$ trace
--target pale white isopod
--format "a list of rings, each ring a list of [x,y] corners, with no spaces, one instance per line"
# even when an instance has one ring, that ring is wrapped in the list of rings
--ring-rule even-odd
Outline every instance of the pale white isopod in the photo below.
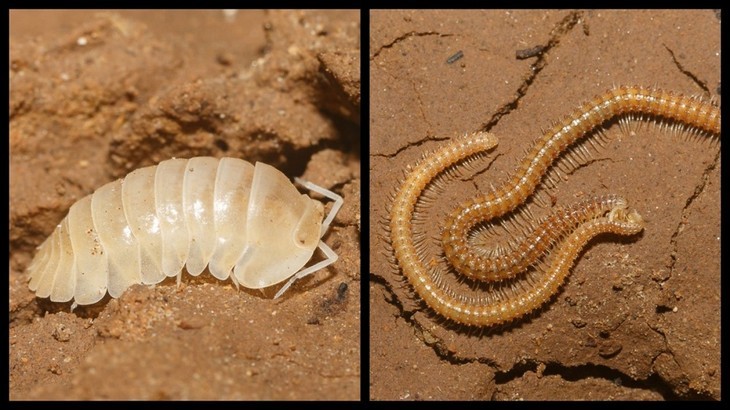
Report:
[[[222,281],[230,277],[235,284],[254,289],[269,287],[291,278],[274,297],[279,297],[294,281],[334,263],[338,257],[321,239],[344,201],[339,195],[311,183],[297,179],[298,183],[335,201],[326,219],[323,204],[298,191],[289,179],[273,166],[258,162],[254,165],[241,159],[230,158],[197,157],[189,159],[173,159],[133,171],[125,177],[107,184],[75,203],[53,233],[42,243],[28,268],[30,289],[39,297],[56,302],[74,301],[74,306],[97,303],[107,292],[116,299],[133,284],[156,284],[168,277],[177,276],[179,283],[183,267],[195,277],[208,266],[211,274]],[[316,248],[321,249],[327,259],[305,268]]]

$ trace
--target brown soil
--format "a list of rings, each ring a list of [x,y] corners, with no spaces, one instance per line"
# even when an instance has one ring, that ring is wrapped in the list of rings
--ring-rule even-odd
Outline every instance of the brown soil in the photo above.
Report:
[[[242,11],[227,17],[220,11],[179,12],[157,11],[124,11],[100,14],[92,11],[15,11],[11,12],[10,133],[11,163],[10,196],[10,399],[329,399],[356,400],[360,398],[360,337],[359,188],[360,24],[358,11],[328,12],[272,12]],[[325,239],[340,256],[338,263],[296,284],[281,300],[271,300],[272,292],[237,291],[230,281],[218,282],[206,273],[196,280],[185,275],[181,286],[166,282],[155,287],[134,286],[119,298],[69,312],[69,306],[36,298],[28,289],[24,271],[42,240],[49,235],[74,202],[117,177],[168,158],[204,155],[237,157],[272,164],[291,176],[299,176],[341,193],[346,203]]]
[[[471,399],[626,399],[657,400],[679,398],[720,399],[720,147],[716,141],[679,135],[649,122],[631,137],[615,124],[607,126],[610,142],[583,165],[574,168],[550,194],[558,205],[574,203],[580,197],[611,193],[623,195],[648,221],[642,234],[632,238],[598,237],[583,251],[562,291],[539,312],[502,328],[490,330],[465,328],[437,318],[412,292],[390,257],[386,228],[388,200],[404,174],[400,171],[453,136],[484,129],[499,136],[499,145],[469,172],[452,180],[439,197],[424,212],[428,238],[436,237],[445,214],[458,202],[500,183],[541,131],[582,102],[616,85],[648,85],[720,101],[720,16],[710,11],[375,11],[371,13],[371,234],[370,289],[371,317],[371,397],[376,400]],[[518,60],[515,53],[538,46],[546,46],[537,56]],[[438,258],[438,239],[428,240],[428,257]],[[461,49],[464,57],[450,64],[446,60]],[[538,217],[548,210],[532,207]]]

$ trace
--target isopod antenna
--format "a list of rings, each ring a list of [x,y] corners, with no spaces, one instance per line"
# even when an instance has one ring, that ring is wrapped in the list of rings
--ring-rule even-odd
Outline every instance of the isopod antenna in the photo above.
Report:
[[[289,280],[275,295],[274,299],[279,298],[295,281],[307,276],[328,266],[336,262],[338,258],[337,254],[327,245],[320,239],[318,247],[325,255],[326,259],[315,264],[309,267],[306,267],[293,275]],[[296,183],[309,190],[320,194],[334,201],[332,208],[323,222],[321,228],[320,238],[322,238],[328,230],[329,226],[342,206],[344,201],[342,197],[334,192],[317,185],[308,181],[303,180],[299,178],[295,178]]]
[[[296,177],[295,182],[305,188],[322,195],[334,201],[334,203],[329,213],[322,223],[320,237],[324,236],[328,229],[330,224],[340,209],[344,202],[342,197],[334,192],[317,185],[308,181],[303,180],[300,178]]]

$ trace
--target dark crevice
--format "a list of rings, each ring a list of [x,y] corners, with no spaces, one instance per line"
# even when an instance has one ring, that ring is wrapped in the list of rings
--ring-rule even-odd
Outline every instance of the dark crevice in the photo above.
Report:
[[[583,380],[602,379],[615,384],[620,387],[653,391],[659,394],[666,400],[676,400],[685,398],[676,395],[668,384],[661,377],[654,373],[645,379],[635,380],[622,372],[604,365],[596,364],[586,364],[574,366],[567,366],[557,363],[547,363],[543,364],[537,361],[527,360],[516,365],[508,371],[495,373],[495,382],[496,386],[507,384],[522,378],[528,372],[539,373],[539,368],[543,367],[541,376],[558,376],[568,382],[579,382]]]
[[[673,276],[675,267],[677,260],[678,246],[678,238],[680,234],[684,230],[695,200],[697,200],[704,191],[709,181],[711,172],[715,170],[719,163],[721,152],[717,150],[714,158],[711,162],[705,169],[701,177],[701,181],[696,185],[694,190],[691,195],[687,198],[677,225],[670,239],[670,262],[668,268],[670,278]]]
[[[654,385],[663,388],[665,387],[670,390],[669,394],[663,396],[667,400],[690,400],[717,401],[710,392],[704,391],[698,391],[692,388],[692,384],[682,369],[682,375],[678,377],[670,375],[671,380],[667,380],[656,371],[646,380],[650,381],[654,380]],[[673,354],[669,351],[662,351],[652,358],[652,363],[651,368],[656,370],[657,364],[657,360],[661,357],[669,355],[676,366],[680,366]]]
[[[558,46],[562,37],[568,33],[582,20],[583,12],[579,11],[574,11],[567,15],[551,30],[550,39],[546,45],[542,46],[540,53],[536,54],[537,59],[530,67],[529,73],[517,90],[514,99],[496,110],[495,114],[485,123],[481,125],[481,129],[487,131],[493,128],[503,116],[507,115],[512,111],[517,108],[521,99],[527,94],[527,90],[537,77],[540,72],[546,67],[548,62],[547,57],[554,47]]]
[[[397,308],[399,312],[398,317],[403,319],[413,330],[415,335],[427,346],[431,347],[439,359],[454,365],[461,365],[476,362],[483,363],[495,367],[494,361],[484,358],[465,358],[457,355],[448,349],[441,339],[435,336],[418,322],[414,317],[416,311],[407,311],[394,291],[391,284],[387,280],[381,276],[370,272],[370,282],[382,285],[384,289],[389,295],[384,298],[387,303]]]
[[[661,336],[662,339],[664,344],[665,348],[669,349],[669,344],[666,335],[662,329],[651,324],[648,324],[649,329]],[[652,363],[656,360],[656,356],[652,359]],[[660,352],[660,354],[662,353],[664,352]]]
[[[402,152],[413,147],[418,147],[428,142],[437,141],[437,142],[450,140],[452,138],[444,137],[430,137],[411,143],[405,145],[398,148],[395,152],[386,154],[374,153],[370,156],[375,157],[392,158],[397,156]]]
[[[369,277],[369,282],[377,284],[383,286],[384,290],[388,293],[390,297],[385,297],[385,301],[389,304],[397,308],[399,312],[399,317],[403,317],[407,319],[406,314],[407,314],[402,304],[397,297],[392,287],[391,283],[387,281],[384,277],[373,272],[370,272]],[[409,318],[413,313],[408,313]]]
[[[677,67],[681,73],[688,77],[708,95],[712,95],[706,82],[701,80],[694,74],[690,71],[685,68],[678,60],[675,55],[674,51],[667,46],[668,45],[662,44],[671,56],[674,63]]]
[[[636,380],[623,372],[605,365],[590,363],[573,366],[568,366],[554,362],[544,363],[537,360],[525,359],[516,364],[507,371],[495,371],[494,381],[497,386],[508,384],[523,377],[529,372],[538,373],[542,376],[558,376],[567,382],[579,382],[584,380],[601,379],[612,382],[618,386],[655,392],[660,395],[666,400],[713,400],[711,395],[694,391],[690,391],[685,394],[678,394],[672,388],[672,383],[663,379],[656,371],[644,379]],[[427,346],[431,347],[439,358],[445,362],[455,365],[461,365],[471,363],[479,363],[487,365],[495,370],[500,367],[491,359],[479,357],[475,358],[460,357],[448,349],[444,343],[425,328],[414,318],[415,311],[407,311],[399,300],[390,283],[381,276],[371,273],[370,282],[382,285],[389,295],[385,297],[386,302],[396,307],[399,312],[398,317],[406,321],[414,330],[415,335]],[[651,329],[662,336],[666,343],[666,336],[658,329]],[[660,353],[671,353],[664,351]]]
[[[375,58],[385,49],[391,48],[400,42],[410,37],[430,36],[449,37],[453,36],[453,34],[444,34],[433,31],[419,32],[412,31],[404,34],[396,38],[389,43],[383,45],[371,56],[371,60]]]

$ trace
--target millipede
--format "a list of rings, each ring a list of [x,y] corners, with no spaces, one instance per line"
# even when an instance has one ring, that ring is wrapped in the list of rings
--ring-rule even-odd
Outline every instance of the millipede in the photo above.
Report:
[[[579,253],[592,238],[600,234],[633,235],[643,230],[644,222],[638,211],[630,209],[626,200],[615,196],[598,197],[567,207],[558,207],[547,217],[535,225],[533,230],[511,249],[486,253],[469,242],[469,235],[476,226],[507,214],[525,202],[534,192],[554,162],[575,143],[610,120],[616,118],[651,117],[707,135],[720,135],[720,107],[702,99],[662,90],[638,86],[621,86],[607,91],[582,104],[540,136],[507,179],[489,192],[471,199],[457,206],[444,220],[441,239],[444,255],[456,272],[479,281],[497,282],[513,278],[546,257],[546,273],[532,283],[507,295],[477,297],[462,295],[449,288],[439,274],[421,260],[423,250],[414,239],[412,222],[416,204],[428,184],[441,173],[466,159],[494,148],[497,144],[497,136],[483,131],[457,138],[431,153],[424,154],[420,161],[409,167],[392,203],[389,223],[391,244],[398,266],[419,297],[434,311],[445,318],[461,324],[487,327],[506,323],[522,317],[544,305],[558,292]]]

